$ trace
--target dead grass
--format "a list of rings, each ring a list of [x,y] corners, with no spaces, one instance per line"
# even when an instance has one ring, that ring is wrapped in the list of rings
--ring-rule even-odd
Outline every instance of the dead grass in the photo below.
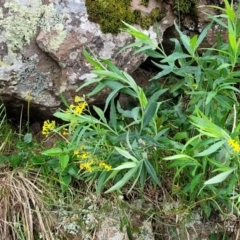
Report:
[[[0,169],[0,239],[17,240],[24,239],[33,240],[40,239],[39,234],[42,239],[50,240],[54,239],[51,231],[51,227],[53,224],[51,217],[47,210],[43,199],[45,194],[44,185],[44,181],[40,180],[40,176],[35,171],[26,172],[25,170],[19,169],[10,170],[3,166]]]

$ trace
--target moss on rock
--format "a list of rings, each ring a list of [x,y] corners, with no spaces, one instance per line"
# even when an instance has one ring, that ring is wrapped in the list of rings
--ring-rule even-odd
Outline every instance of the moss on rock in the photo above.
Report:
[[[194,9],[197,2],[197,0],[176,0],[174,1],[174,5],[173,9],[178,13],[181,12],[179,13],[185,14],[189,13]]]
[[[89,15],[89,19],[94,22],[99,23],[103,33],[119,33],[121,28],[123,25],[121,21],[124,21],[130,24],[135,24],[133,23],[139,24],[142,28],[146,29],[148,28],[163,17],[163,15],[159,8],[153,9],[151,13],[146,16],[142,16],[141,11],[137,10],[133,11],[130,8],[132,0],[86,0],[86,7]],[[144,0],[144,4],[148,2],[147,0]]]

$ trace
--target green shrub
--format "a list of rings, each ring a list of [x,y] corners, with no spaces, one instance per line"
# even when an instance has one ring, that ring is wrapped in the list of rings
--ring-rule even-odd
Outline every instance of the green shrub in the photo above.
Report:
[[[121,189],[125,184],[130,183],[129,191],[135,186],[139,186],[143,191],[146,180],[150,179],[155,186],[160,185],[165,176],[164,168],[175,170],[172,179],[172,194],[177,196],[183,203],[188,205],[187,211],[199,204],[208,217],[214,208],[223,211],[227,208],[236,211],[239,204],[239,156],[240,146],[238,137],[240,125],[237,121],[239,105],[238,100],[239,90],[236,86],[240,74],[238,70],[240,49],[240,38],[239,34],[240,22],[238,18],[240,5],[235,13],[232,6],[225,0],[225,9],[216,7],[223,12],[220,16],[208,16],[228,31],[228,42],[224,43],[219,35],[215,46],[198,51],[200,46],[212,24],[208,25],[199,36],[188,37],[175,25],[181,40],[172,39],[175,45],[175,49],[171,55],[166,55],[163,48],[143,33],[127,23],[125,31],[138,40],[121,50],[132,47],[136,48],[136,53],[141,52],[156,59],[153,63],[160,69],[159,73],[151,79],[151,84],[145,90],[138,86],[129,74],[119,69],[109,60],[95,58],[84,50],[84,55],[94,68],[93,73],[97,76],[82,85],[78,90],[95,83],[95,89],[86,96],[91,97],[106,87],[112,90],[107,98],[104,110],[94,106],[94,117],[87,109],[87,104],[84,99],[77,97],[74,104],[70,105],[68,109],[55,113],[55,117],[62,119],[67,124],[51,130],[59,133],[66,128],[68,136],[61,146],[46,151],[42,154],[55,157],[55,161],[60,164],[59,172],[70,182],[70,175],[93,181],[97,179],[97,191],[103,191],[111,179],[112,185],[105,193]],[[126,94],[135,100],[136,105],[129,109],[123,109],[119,102],[115,103],[115,96],[120,93]],[[164,84],[158,82],[162,77],[166,78]],[[109,119],[104,113],[110,108]]]

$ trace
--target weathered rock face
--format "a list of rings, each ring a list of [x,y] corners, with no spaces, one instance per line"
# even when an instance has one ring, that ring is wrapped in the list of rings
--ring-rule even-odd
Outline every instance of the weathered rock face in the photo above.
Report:
[[[125,33],[114,34],[108,33],[103,35],[98,24],[89,20],[84,0],[0,0],[0,97],[9,110],[19,113],[21,108],[25,108],[30,101],[31,115],[37,115],[43,118],[49,117],[61,104],[60,93],[70,102],[75,94],[75,90],[83,83],[92,77],[90,65],[83,56],[83,49],[85,48],[96,56],[113,60],[119,68],[131,73],[146,59],[142,54],[134,55],[131,49],[118,54],[119,50],[133,41],[132,37]],[[178,37],[173,27],[173,21],[179,17],[172,14],[178,10],[174,4],[179,0],[151,0],[148,8],[140,5],[141,0],[132,0],[131,10],[140,9],[145,16],[156,6],[166,12],[166,16],[159,22],[159,32],[164,41],[164,45],[168,47],[170,37]],[[193,15],[185,13],[180,26],[189,34],[198,34],[210,22],[204,12],[214,15],[218,13],[215,9],[207,7],[207,5],[223,5],[223,1],[209,0],[187,1],[197,3]],[[215,42],[215,38],[218,32],[225,33],[217,25],[213,25],[205,41],[205,46],[210,46]],[[107,92],[104,92],[88,101],[103,104]],[[157,34],[152,26],[147,31],[152,39],[157,40]],[[86,88],[81,94],[85,94],[91,90]]]
[[[0,0],[0,31],[0,96],[8,108],[18,112],[21,105],[25,106],[27,102],[31,102],[30,106],[34,109],[41,112],[43,117],[48,117],[60,106],[61,102],[59,95],[63,94],[67,100],[71,101],[75,94],[75,90],[85,81],[92,77],[90,64],[83,57],[83,48],[85,48],[98,57],[112,59],[119,68],[131,73],[145,60],[145,56],[141,54],[133,55],[133,50],[127,50],[118,55],[119,50],[133,41],[132,37],[125,33],[113,34],[103,34],[98,24],[89,21],[84,0]],[[168,26],[172,26],[174,18],[169,10],[165,19],[162,20],[161,30],[160,35]],[[151,26],[147,32],[148,32],[152,39],[157,39],[157,35]],[[99,99],[92,99],[95,101],[102,101],[100,98],[105,96],[104,91]],[[90,89],[84,89],[86,93]]]

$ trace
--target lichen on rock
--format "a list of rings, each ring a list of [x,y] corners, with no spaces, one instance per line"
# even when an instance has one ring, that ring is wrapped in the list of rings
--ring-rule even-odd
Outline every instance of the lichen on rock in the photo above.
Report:
[[[48,44],[49,48],[56,50],[64,40],[66,36],[66,31],[62,22],[64,16],[60,16],[54,8],[53,4],[43,5],[41,0],[29,0],[27,5],[24,4],[15,0],[11,0],[4,4],[4,8],[8,10],[7,16],[5,16],[1,10],[0,13],[0,25],[3,29],[3,34],[5,38],[8,47],[8,51],[12,51],[21,50],[23,46],[30,43],[30,42],[36,34],[38,27],[42,28],[43,30],[48,32],[53,31],[54,33]]]
[[[4,29],[3,33],[8,45],[8,50],[13,51],[18,49],[22,49],[25,44],[29,44],[32,39],[36,33],[37,28],[42,9],[38,7],[34,8],[30,6],[27,6],[20,4],[16,1],[9,1],[4,4],[4,6],[8,11],[8,16],[6,17],[2,14],[0,14],[0,24]],[[40,2],[38,1],[36,0],[36,2]]]

